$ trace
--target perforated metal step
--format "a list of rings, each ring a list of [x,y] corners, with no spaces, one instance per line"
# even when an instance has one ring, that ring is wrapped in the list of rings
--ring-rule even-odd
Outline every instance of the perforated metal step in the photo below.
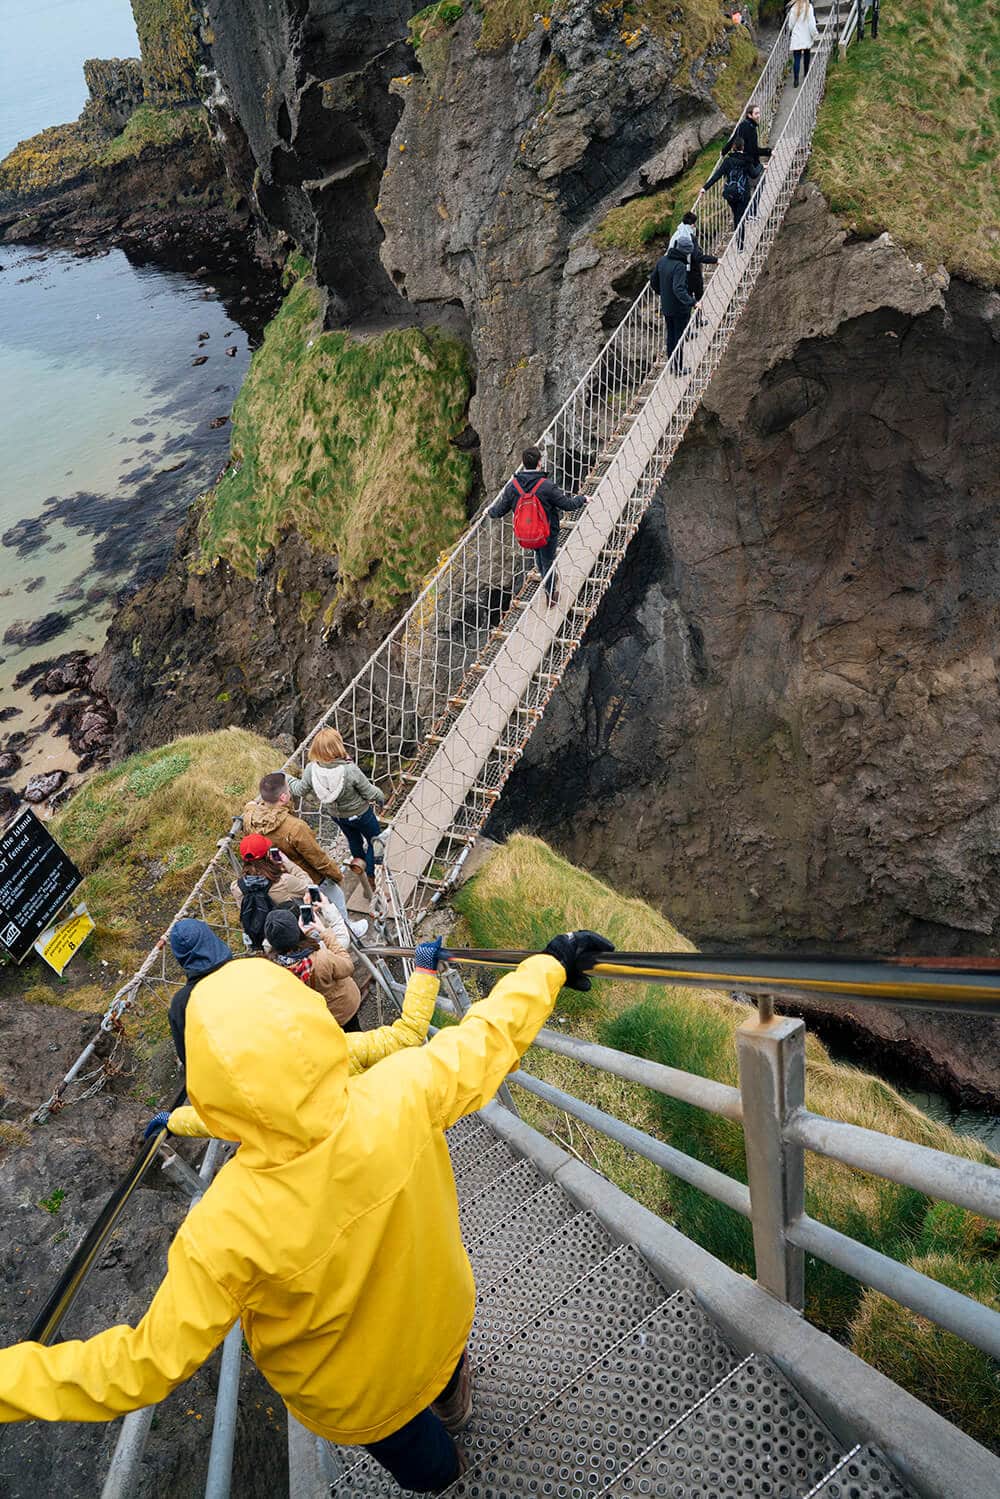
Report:
[[[511,1266],[520,1262],[533,1251],[541,1240],[549,1236],[562,1224],[576,1215],[576,1208],[557,1185],[549,1183],[516,1205],[506,1217],[475,1237],[466,1234],[466,1245],[478,1285],[483,1289],[507,1273]]]
[[[857,1446],[840,1460],[833,1470],[822,1478],[802,1499],[915,1499],[913,1492],[903,1484],[882,1454],[877,1448]]]
[[[545,1185],[545,1180],[536,1168],[526,1160],[520,1160],[510,1167],[481,1191],[459,1202],[459,1215],[463,1237],[467,1242],[477,1238],[509,1216],[514,1209]]]
[[[757,1357],[746,1360],[709,1395],[682,1417],[653,1448],[631,1465],[619,1479],[601,1492],[614,1499],[627,1495],[658,1496],[682,1495],[687,1499],[797,1499],[834,1466],[840,1454],[835,1439],[771,1364]]]
[[[563,1224],[493,1283],[478,1289],[476,1319],[470,1340],[470,1348],[477,1363],[486,1355],[486,1351],[511,1337],[571,1285],[615,1250],[616,1244],[590,1213],[579,1213]]]
[[[470,1468],[502,1447],[514,1430],[533,1423],[543,1408],[620,1341],[624,1334],[665,1302],[663,1290],[632,1246],[620,1246],[501,1346],[494,1347],[481,1362],[474,1362],[475,1399],[473,1420],[461,1437]],[[376,1464],[369,1461],[347,1470],[336,1492],[372,1496],[396,1496],[400,1491]]]
[[[452,1156],[452,1164],[460,1203],[472,1201],[490,1185],[517,1163],[517,1159],[506,1145],[491,1135],[475,1150],[480,1141],[478,1136],[471,1138],[468,1148],[473,1153],[460,1158],[460,1163],[456,1164],[455,1155]]]
[[[579,1496],[599,1494],[671,1424],[713,1388],[737,1364],[737,1356],[687,1293],[679,1293],[652,1311],[639,1325],[624,1333],[536,1415],[505,1433],[492,1451],[464,1476],[453,1492],[471,1499],[527,1499],[534,1495]]]

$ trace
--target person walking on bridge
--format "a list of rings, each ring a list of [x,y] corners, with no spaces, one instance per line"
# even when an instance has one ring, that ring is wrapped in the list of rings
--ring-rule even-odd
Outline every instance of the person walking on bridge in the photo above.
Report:
[[[724,178],[722,193],[732,212],[734,229],[736,233],[738,251],[743,251],[745,227],[742,221],[752,193],[752,180],[749,163],[742,136],[735,135],[729,149],[704,185],[705,192],[720,178]]]
[[[703,251],[697,238],[697,214],[693,211],[688,211],[683,216],[668,245],[668,250],[678,247],[683,250],[687,257],[687,289],[694,298],[694,305],[696,309],[704,294],[704,278],[702,268],[703,264],[716,264],[718,258],[707,254]]]
[[[754,180],[758,179],[763,170],[762,156],[771,156],[771,149],[760,145],[759,140],[760,106],[755,104],[749,107],[723,148],[723,154],[728,153],[738,139],[742,140],[743,146]]]
[[[591,932],[560,935],[506,976],[454,1026],[442,1029],[427,1045],[398,1052],[356,1077],[349,1073],[347,1038],[317,996],[288,972],[262,958],[242,958],[200,981],[187,1014],[187,1086],[192,1105],[212,1133],[240,1147],[184,1219],[169,1250],[166,1275],[138,1327],[116,1326],[83,1341],[24,1343],[0,1351],[0,1423],[24,1420],[108,1421],[121,1413],[157,1404],[206,1361],[238,1319],[256,1365],[302,1426],[333,1443],[365,1447],[405,1491],[440,1492],[458,1479],[464,1467],[452,1435],[471,1419],[472,1381],[466,1348],[475,1309],[475,1283],[460,1231],[457,1198],[445,1130],[489,1101],[547,1021],[562,985],[589,989],[587,971],[613,944]],[[416,981],[436,992],[441,941],[415,948]]]
[[[553,606],[558,600],[558,587],[553,566],[557,551],[561,512],[575,512],[587,503],[587,495],[568,495],[552,481],[541,466],[541,454],[539,448],[529,447],[522,452],[522,468],[515,473],[488,512],[492,518],[501,518],[514,509],[514,532],[521,545],[533,551],[538,572],[545,580],[546,603]],[[528,528],[538,526],[537,532]]]
[[[665,255],[658,260],[650,277],[650,286],[660,299],[661,313],[665,321],[667,354],[672,372],[676,374],[687,373],[681,362],[682,356],[675,354],[697,301],[688,285],[689,256],[688,241],[675,238]]]
[[[800,69],[801,65],[803,79],[808,76],[811,57],[811,49],[820,37],[813,6],[809,0],[793,0],[788,12],[787,25],[791,34],[790,45],[793,61],[793,87],[799,87]]]
[[[332,811],[348,842],[353,869],[366,874],[369,881],[374,879],[377,849],[376,842],[382,829],[372,805],[383,806],[385,798],[383,792],[363,774],[359,766],[350,759],[340,732],[331,726],[318,731],[309,747],[308,760],[301,778],[288,777],[288,786],[293,797],[311,793],[321,805]]]
[[[244,833],[260,833],[304,871],[328,898],[332,900],[346,920],[348,907],[342,889],[343,873],[331,856],[319,843],[308,824],[293,813],[290,806],[291,796],[285,773],[278,771],[267,774],[260,779],[258,799],[247,803],[242,814]]]

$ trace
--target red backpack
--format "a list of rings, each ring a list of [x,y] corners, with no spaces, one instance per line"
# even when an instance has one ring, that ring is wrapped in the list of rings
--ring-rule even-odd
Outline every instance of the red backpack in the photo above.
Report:
[[[538,492],[545,479],[543,474],[528,491],[523,490],[516,477],[512,479],[517,495],[513,519],[514,537],[524,549],[538,550],[548,542],[550,535],[550,524],[544,508],[538,496]]]

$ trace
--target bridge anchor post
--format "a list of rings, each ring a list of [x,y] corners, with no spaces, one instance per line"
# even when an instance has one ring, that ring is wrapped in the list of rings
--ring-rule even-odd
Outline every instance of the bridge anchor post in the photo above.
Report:
[[[804,1304],[804,1253],[789,1242],[786,1231],[804,1212],[804,1150],[783,1138],[789,1116],[804,1105],[805,1061],[805,1024],[799,1019],[761,1016],[746,1021],[736,1033],[757,1282],[772,1294],[801,1311]]]

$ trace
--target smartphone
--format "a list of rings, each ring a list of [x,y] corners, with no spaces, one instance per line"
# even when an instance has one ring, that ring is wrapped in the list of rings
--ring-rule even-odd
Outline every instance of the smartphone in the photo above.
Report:
[[[318,887],[310,886],[308,892],[309,901],[314,905],[322,905],[323,901],[322,893]]]
[[[312,925],[315,919],[312,905],[307,903],[301,903],[298,908],[298,916],[300,924],[305,925]]]

